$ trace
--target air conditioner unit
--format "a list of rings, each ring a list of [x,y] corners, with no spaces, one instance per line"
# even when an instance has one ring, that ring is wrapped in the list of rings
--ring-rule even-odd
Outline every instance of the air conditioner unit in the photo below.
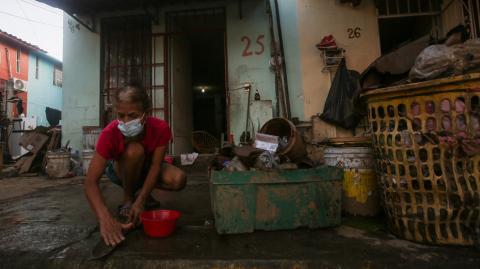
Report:
[[[19,91],[24,91],[26,92],[27,90],[26,85],[27,87],[27,82],[23,80],[15,78],[12,79],[13,83],[13,89]]]

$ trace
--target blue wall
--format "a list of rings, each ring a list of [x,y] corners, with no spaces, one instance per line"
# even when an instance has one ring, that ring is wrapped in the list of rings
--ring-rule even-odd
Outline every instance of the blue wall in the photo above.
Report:
[[[62,110],[63,97],[62,94],[62,88],[57,86],[53,85],[53,75],[55,63],[52,59],[44,55],[31,52],[29,56],[29,79],[27,85],[28,96],[27,107],[27,116],[30,117],[34,116],[37,117],[37,125],[50,126],[46,119],[45,110],[47,106],[55,109]],[[36,59],[37,55],[39,59],[39,77],[35,79]]]

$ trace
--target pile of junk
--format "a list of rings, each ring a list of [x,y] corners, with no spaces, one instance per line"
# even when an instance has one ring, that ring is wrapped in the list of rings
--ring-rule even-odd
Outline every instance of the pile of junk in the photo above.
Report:
[[[407,43],[377,59],[361,74],[353,70],[348,70],[344,58],[339,64],[320,118],[324,121],[346,129],[355,130],[362,119],[368,122],[368,140],[363,141],[367,148],[359,149],[354,159],[345,157],[354,153],[344,141],[338,142],[344,146],[334,149],[325,150],[325,160],[331,159],[328,155],[335,153],[344,157],[333,160],[333,164],[349,160],[360,160],[360,154],[368,153],[371,157],[360,168],[353,162],[349,162],[350,168],[356,168],[352,176],[345,173],[343,184],[345,198],[352,194],[360,194],[353,185],[377,186],[380,202],[385,212],[388,229],[399,238],[426,244],[473,246],[480,244],[480,190],[480,90],[480,39],[470,39],[468,30],[463,24],[451,29],[443,40],[433,40],[429,35]],[[374,169],[375,174],[362,176],[362,168]],[[368,197],[356,195],[356,200],[366,203]]]
[[[243,143],[239,146],[235,146],[231,144],[225,144],[221,149],[219,153],[213,161],[212,166],[215,170],[234,171],[245,171],[249,170],[253,171],[257,170],[261,171],[280,170],[289,170],[301,168],[311,168],[319,164],[308,157],[305,144],[301,135],[292,122],[284,118],[273,118],[264,124],[260,130],[255,136],[255,140],[250,143]]]
[[[424,36],[415,40],[402,44],[395,49],[383,55],[374,61],[361,75],[360,81],[363,89],[367,90],[436,79],[471,73],[480,72],[480,39],[470,39],[469,29],[463,25],[458,25],[450,30],[443,39],[436,40],[429,35]]]

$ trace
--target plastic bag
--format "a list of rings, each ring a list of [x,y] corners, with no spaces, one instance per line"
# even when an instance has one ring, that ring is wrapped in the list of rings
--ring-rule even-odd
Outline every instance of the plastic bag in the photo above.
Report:
[[[438,77],[443,74],[447,72],[449,68],[451,68],[454,61],[453,48],[442,44],[443,45],[433,45],[426,48],[419,54],[415,61],[414,65],[410,71],[409,78],[413,80],[419,80],[432,79]]]
[[[409,78],[412,80],[426,80],[446,76],[463,74],[470,70],[471,70],[480,66],[480,42],[479,38],[474,40],[469,40],[464,43],[454,45],[449,47],[445,45],[433,45],[426,48],[420,53],[416,60],[414,65],[410,71]]]
[[[469,40],[464,43],[452,46],[453,50],[454,60],[453,66],[454,74],[461,74],[480,66],[480,39],[475,39],[473,40]]]
[[[365,103],[361,101],[360,96],[361,89],[360,80],[360,75],[358,72],[351,70],[347,70],[345,61],[343,58],[338,68],[333,81],[325,104],[324,110],[320,117],[324,121],[340,126],[347,129],[354,129],[362,118],[366,115],[366,108]]]

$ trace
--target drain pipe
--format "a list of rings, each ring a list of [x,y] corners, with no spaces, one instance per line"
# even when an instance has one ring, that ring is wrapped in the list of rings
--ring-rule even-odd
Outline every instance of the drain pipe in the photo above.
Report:
[[[274,116],[277,117],[281,114],[284,118],[285,110],[285,105],[283,96],[283,89],[279,88],[283,86],[279,83],[280,77],[280,73],[278,60],[279,56],[277,49],[274,27],[272,9],[269,1],[270,0],[266,1],[267,5],[267,11],[269,22],[270,42],[270,46],[271,54],[270,52],[271,60],[272,69],[275,77],[275,89],[276,99],[275,112]]]
[[[284,51],[283,42],[282,32],[280,18],[278,4],[278,0],[274,0],[276,18],[277,28],[279,40],[280,52],[280,56],[282,60],[282,68],[283,76],[284,88],[283,86],[285,97],[287,119],[291,119],[291,111],[289,93],[288,87],[288,83],[286,67],[286,63]]]

